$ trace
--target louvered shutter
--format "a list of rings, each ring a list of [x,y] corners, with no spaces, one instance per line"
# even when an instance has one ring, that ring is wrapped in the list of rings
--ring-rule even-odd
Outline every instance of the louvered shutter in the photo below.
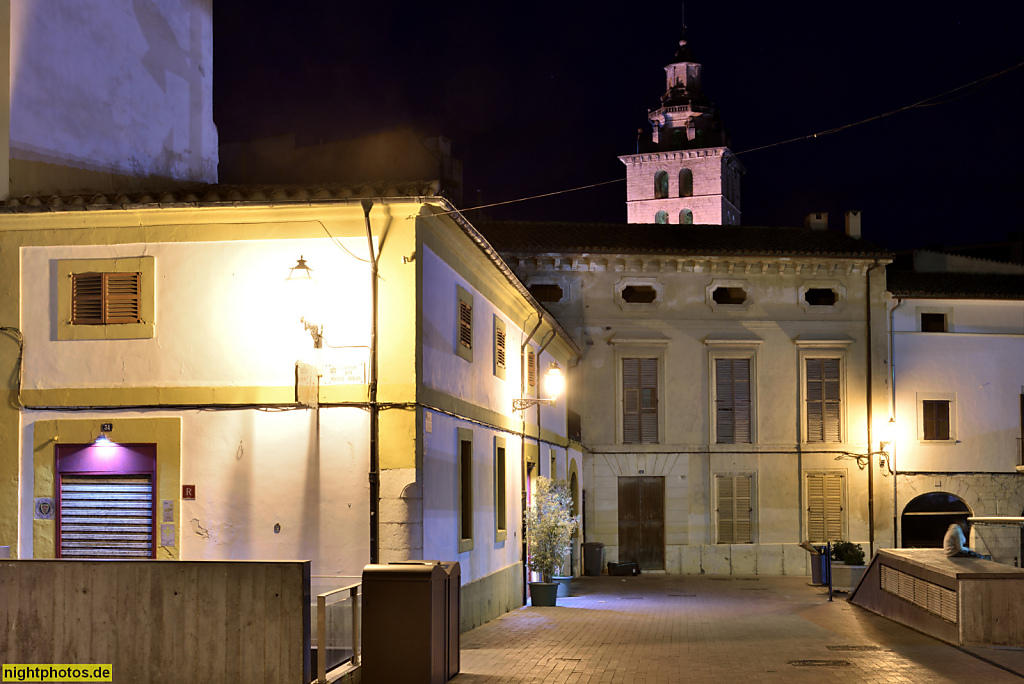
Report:
[[[536,353],[531,347],[527,351],[527,384],[530,394],[535,394],[535,392],[537,381],[537,372]]]
[[[111,476],[62,474],[60,486],[60,556],[66,558],[153,558],[153,488],[149,476]]]
[[[506,335],[503,327],[496,327],[495,332],[495,351],[496,365],[500,368],[504,369],[506,365]]]
[[[81,273],[72,275],[72,325],[96,325],[137,323],[141,321],[141,273]]]
[[[649,358],[640,359],[641,437],[641,442],[647,444],[654,444],[658,443],[657,359]]]
[[[72,324],[85,325],[103,325],[103,290],[102,283],[103,273],[72,274]]]
[[[465,348],[471,350],[473,346],[472,341],[472,305],[467,301],[459,299],[459,340],[461,345]]]
[[[623,363],[623,443],[632,444],[640,443],[640,426],[641,422],[640,413],[640,359],[634,358],[624,358]]]
[[[141,273],[136,273],[103,273],[104,286],[105,322],[109,324],[136,323],[141,320],[140,301]]]
[[[750,380],[749,359],[716,359],[716,442],[721,443],[751,443]]]
[[[720,475],[716,477],[717,490],[718,544],[752,543],[752,525],[751,521],[752,507],[751,491],[752,477],[744,475],[734,476]]]
[[[840,381],[839,358],[822,358],[820,359],[807,359],[806,366],[807,442],[841,442],[840,402]]]
[[[807,478],[808,514],[808,533],[810,541],[815,542],[837,541],[843,538],[842,473],[825,473],[823,474],[809,474]]]

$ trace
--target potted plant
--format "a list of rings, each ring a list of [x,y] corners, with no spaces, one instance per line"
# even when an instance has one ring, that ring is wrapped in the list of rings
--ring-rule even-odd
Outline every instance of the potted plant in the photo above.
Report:
[[[541,582],[530,582],[530,593],[533,606],[555,606],[558,586],[552,579],[561,567],[564,559],[571,546],[571,536],[576,528],[576,522],[571,514],[572,503],[569,485],[564,481],[538,477],[532,503],[527,513],[527,525],[529,549],[528,569],[541,574]]]
[[[859,583],[866,571],[865,560],[865,554],[860,544],[844,541],[839,541],[832,544],[831,568],[833,588],[840,591],[852,591]]]

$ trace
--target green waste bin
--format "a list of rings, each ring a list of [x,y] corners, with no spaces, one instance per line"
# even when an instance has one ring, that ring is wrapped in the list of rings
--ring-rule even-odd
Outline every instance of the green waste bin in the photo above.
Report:
[[[367,684],[444,684],[449,679],[446,664],[448,609],[446,586],[450,575],[439,563],[407,562],[387,565],[366,565],[362,575],[362,661],[361,680]]]

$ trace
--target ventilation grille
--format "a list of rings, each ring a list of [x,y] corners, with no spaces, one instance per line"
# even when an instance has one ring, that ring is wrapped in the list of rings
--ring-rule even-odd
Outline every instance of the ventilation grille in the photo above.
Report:
[[[153,495],[152,484],[148,476],[97,476],[61,475],[60,508],[61,558],[153,558]]]
[[[913,576],[886,565],[880,565],[880,574],[881,588],[886,591],[923,609],[953,624],[957,624],[957,592]]]

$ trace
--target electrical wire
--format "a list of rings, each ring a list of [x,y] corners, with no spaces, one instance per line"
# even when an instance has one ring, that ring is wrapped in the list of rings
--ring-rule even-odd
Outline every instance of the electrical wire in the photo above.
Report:
[[[871,122],[886,118],[911,109],[942,105],[954,102],[975,92],[988,82],[1024,66],[1023,61],[1000,71],[909,105],[903,106],[884,113],[815,133],[800,136],[737,152],[730,152],[734,155],[747,154],[797,142],[823,137]],[[521,198],[444,212],[436,215],[456,213],[457,210],[462,213],[501,206],[564,194],[625,181],[625,177]],[[934,101],[965,89],[971,89],[948,100]]]

